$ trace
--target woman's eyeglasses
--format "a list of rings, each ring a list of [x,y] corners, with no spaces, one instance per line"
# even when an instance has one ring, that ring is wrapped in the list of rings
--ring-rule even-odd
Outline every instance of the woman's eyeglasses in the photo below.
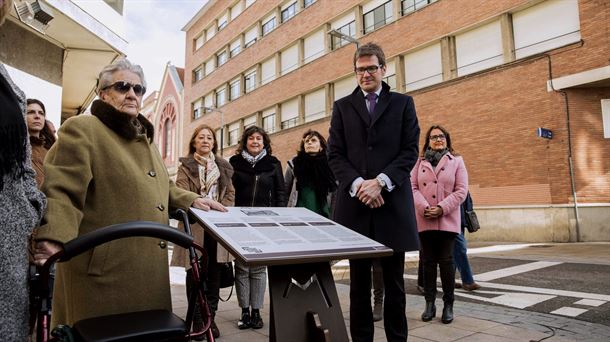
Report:
[[[101,90],[105,90],[111,87],[116,91],[122,94],[126,94],[132,87],[136,96],[141,96],[146,92],[146,88],[143,86],[139,84],[132,84],[128,82],[123,81],[119,81],[114,83],[103,88]]]
[[[365,74],[365,72],[367,72],[371,75],[375,73],[379,70],[380,66],[376,65],[371,65],[373,66],[355,68],[355,70],[356,74],[361,75]]]
[[[428,138],[433,141],[440,140],[445,140],[446,138],[444,134],[441,134],[437,135],[433,135]]]

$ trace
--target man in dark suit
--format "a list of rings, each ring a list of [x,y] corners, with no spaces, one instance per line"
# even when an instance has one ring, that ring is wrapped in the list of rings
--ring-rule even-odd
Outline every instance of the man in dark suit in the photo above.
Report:
[[[330,128],[329,149],[329,164],[340,184],[337,194],[334,218],[337,222],[379,242],[393,249],[395,254],[381,259],[385,289],[384,312],[384,325],[387,341],[406,341],[408,333],[406,314],[406,300],[403,275],[405,251],[419,250],[419,246],[409,174],[418,157],[419,127],[413,100],[410,96],[391,92],[389,86],[382,81],[386,70],[385,55],[377,44],[369,43],[358,48],[354,56],[354,66],[358,86],[352,94],[338,100],[334,104]],[[371,306],[371,259],[350,260],[350,333],[353,341],[372,341],[374,333],[373,317]]]

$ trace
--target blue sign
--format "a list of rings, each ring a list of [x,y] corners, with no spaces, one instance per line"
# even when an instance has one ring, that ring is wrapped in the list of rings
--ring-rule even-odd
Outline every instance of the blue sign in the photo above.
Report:
[[[552,139],[553,135],[553,132],[549,129],[539,127],[538,129],[537,127],[537,136],[540,137],[548,139]]]

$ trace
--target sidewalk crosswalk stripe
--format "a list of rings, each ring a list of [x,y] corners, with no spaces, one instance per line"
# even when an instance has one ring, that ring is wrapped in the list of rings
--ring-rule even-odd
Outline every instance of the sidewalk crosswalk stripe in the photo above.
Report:
[[[475,281],[489,281],[514,275],[557,265],[562,264],[562,262],[558,262],[538,261],[539,262],[534,262],[501,269],[488,272],[476,275],[475,276]]]

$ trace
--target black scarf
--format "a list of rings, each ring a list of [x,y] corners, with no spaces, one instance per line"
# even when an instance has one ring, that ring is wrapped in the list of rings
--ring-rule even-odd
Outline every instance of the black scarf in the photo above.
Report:
[[[293,159],[294,167],[294,171],[296,182],[296,187],[299,192],[305,187],[309,187],[313,188],[317,200],[321,203],[326,202],[326,197],[328,193],[334,191],[336,188],[335,178],[328,164],[328,160],[326,154],[322,152],[315,155],[310,155],[302,151]]]
[[[13,179],[17,179],[23,176],[25,172],[27,141],[27,129],[21,108],[17,96],[8,82],[1,74],[0,77],[0,190],[4,189],[4,177],[8,175]]]
[[[125,139],[132,140],[136,138],[138,134],[146,133],[147,137],[152,144],[154,135],[154,127],[142,114],[138,114],[137,120],[134,120],[132,115],[119,111],[111,105],[101,100],[95,100],[92,104],[91,109],[91,113],[103,122],[106,126]]]
[[[435,150],[428,148],[425,152],[424,157],[426,160],[430,162],[432,166],[436,167],[443,156],[449,152],[446,148],[442,150]]]

